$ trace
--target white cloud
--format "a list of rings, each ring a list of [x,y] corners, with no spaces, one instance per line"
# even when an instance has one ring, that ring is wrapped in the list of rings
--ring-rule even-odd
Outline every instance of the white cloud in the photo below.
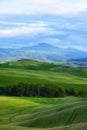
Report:
[[[33,28],[29,27],[31,28],[27,27],[18,27],[20,28],[6,29],[0,30],[0,37],[12,37],[23,36],[27,36],[31,37],[43,32],[44,30],[45,32],[45,28],[41,27],[42,28]]]
[[[44,28],[38,28],[40,29],[36,28],[31,28],[27,27],[29,28],[25,27],[18,27],[20,28],[6,29],[1,29],[0,32],[0,37],[9,37],[20,36],[27,35],[32,36],[33,34],[33,36],[40,32],[44,31]]]
[[[44,26],[42,27],[46,26],[44,27],[48,26],[48,23],[43,21],[38,21],[33,23],[23,22],[16,22],[4,21],[0,21],[0,25],[4,25],[9,26],[7,25],[19,26],[23,26],[34,27],[39,26],[37,27],[41,27]]]
[[[68,33],[65,31],[55,29],[52,27],[51,27],[50,23],[43,21],[38,21],[34,23],[29,23],[15,22],[4,21],[0,21],[0,37],[12,37],[23,36],[34,37],[34,36],[42,34],[42,35],[48,37],[46,36],[59,35],[64,35]]]
[[[16,1],[8,0],[4,1],[4,0],[0,2],[0,14],[26,14],[33,15],[31,14],[37,15],[44,14],[57,15],[61,15],[63,16],[68,15],[72,16],[73,15],[77,15],[83,12],[87,11],[87,0],[42,0],[44,1],[40,0],[14,0]]]
[[[6,28],[4,27],[0,29],[0,37],[12,37],[23,36],[34,37],[34,36],[42,34],[46,36],[54,34],[55,34],[59,33],[54,30],[55,29],[50,28],[46,22],[41,21],[34,23],[22,23],[12,22],[0,21],[0,24],[7,25],[6,26]],[[8,25],[12,25],[12,27],[11,28],[7,26]]]

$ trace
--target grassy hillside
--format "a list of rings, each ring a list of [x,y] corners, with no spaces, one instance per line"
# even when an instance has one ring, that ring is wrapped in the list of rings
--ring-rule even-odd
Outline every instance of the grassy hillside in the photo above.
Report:
[[[86,130],[87,126],[87,98],[66,97],[67,98],[38,98],[20,97],[10,97],[0,96],[0,130],[40,130],[62,130]]]
[[[87,126],[87,97],[83,98],[75,97],[55,98],[47,98],[19,97],[14,97],[0,96],[0,130],[86,130]],[[7,87],[5,86],[18,84],[20,82],[38,84],[42,85],[45,84],[56,85],[60,87],[69,88],[67,89],[73,88],[77,91],[82,90],[86,92],[87,92],[87,68],[85,67],[80,68],[76,67],[66,67],[50,63],[39,62],[31,60],[19,60],[19,61],[0,64],[0,86]]]
[[[68,72],[72,74],[77,75],[75,74],[82,76],[80,75],[85,76],[86,75],[87,77],[87,73],[85,72],[87,72],[87,68],[85,67],[77,67],[73,66],[73,67],[68,66],[64,66],[52,63],[42,62],[32,60],[22,59],[24,60],[19,60],[14,62],[10,62],[2,64],[0,64],[0,68],[4,68],[2,67],[7,68],[13,68],[20,69],[35,70],[45,70],[46,71],[47,70],[57,72],[64,72],[68,73]]]
[[[87,69],[86,67],[82,68],[74,67],[66,67],[58,65],[51,63],[47,63],[41,62],[30,60],[18,60],[20,61],[6,63],[4,64],[0,64],[0,86],[4,86],[16,84],[20,82],[29,83],[33,83],[38,84],[36,83],[43,84],[54,84],[58,86],[61,86],[65,88],[73,88],[77,91],[79,90],[83,90],[87,92]]]

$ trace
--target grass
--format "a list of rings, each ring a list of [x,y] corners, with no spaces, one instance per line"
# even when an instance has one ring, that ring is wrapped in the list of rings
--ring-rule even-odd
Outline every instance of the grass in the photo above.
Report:
[[[87,68],[85,67],[81,68],[77,67],[66,67],[58,65],[51,63],[47,63],[41,62],[30,60],[20,60],[18,61],[12,62],[1,64],[0,65],[0,86],[6,86],[16,84],[20,82],[28,83],[41,84],[51,84],[56,85],[60,87],[61,86],[65,88],[74,88],[76,91],[83,90],[87,92]]]
[[[44,98],[22,97],[18,97],[0,96],[0,130],[86,130],[87,128],[87,97],[83,98],[79,97],[75,97],[55,98]],[[44,84],[48,84],[60,86],[70,89],[70,88],[74,88],[76,91],[83,90],[87,93],[87,68],[85,67],[80,68],[76,67],[66,67],[50,63],[46,63],[29,60],[19,60],[21,61],[7,63],[3,64],[0,65],[0,86],[7,87],[5,86],[16,84],[20,82],[29,83],[39,84],[43,85]]]
[[[20,69],[4,68],[0,68],[0,85],[3,86],[11,85],[16,84],[20,82],[28,83],[43,84],[51,84],[64,87],[67,88],[73,88],[77,91],[79,90],[83,90],[87,92],[87,77],[82,77],[74,75],[68,74],[70,73],[56,72],[50,71],[46,71],[38,70],[40,71],[32,70],[26,70]]]
[[[82,127],[84,126],[85,128],[87,125],[87,98],[70,97],[62,98],[42,98],[24,97],[14,97],[0,96],[0,130],[23,130],[21,129],[25,130],[29,129],[30,130],[44,130],[44,129],[48,130],[52,129],[59,130],[57,129],[64,130],[69,130],[67,129],[72,128],[72,130],[75,130],[75,126],[78,130]],[[78,124],[77,127],[76,126],[76,124]],[[86,129],[82,129],[80,130],[84,130]],[[83,125],[84,124],[86,125]]]

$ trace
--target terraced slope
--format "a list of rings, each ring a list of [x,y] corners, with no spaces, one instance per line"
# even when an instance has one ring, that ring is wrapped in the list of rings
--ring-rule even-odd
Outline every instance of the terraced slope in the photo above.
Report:
[[[43,129],[50,130],[86,130],[87,126],[87,98],[66,97],[67,98],[39,98],[17,97],[7,97],[1,96],[0,99],[0,130],[40,130],[45,130]]]

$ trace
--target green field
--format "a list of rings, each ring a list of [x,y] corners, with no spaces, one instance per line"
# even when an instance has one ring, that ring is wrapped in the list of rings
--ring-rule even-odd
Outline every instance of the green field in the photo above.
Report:
[[[12,97],[0,96],[0,130],[46,130],[44,129],[49,130],[86,130],[87,126],[87,98],[65,97],[67,98],[36,98],[30,97],[32,98],[26,97]]]
[[[57,65],[50,63],[39,62],[30,60],[19,60],[21,61],[7,63],[3,64],[0,65],[0,86],[4,86],[16,84],[20,82],[28,83],[43,84],[51,84],[56,85],[60,87],[69,88],[73,88],[77,91],[79,90],[83,90],[87,92],[87,68],[85,67],[81,68],[75,67],[66,67]]]
[[[74,97],[54,98],[50,98],[30,97],[26,97],[0,96],[0,130],[86,130],[87,128],[87,97]],[[80,68],[78,67],[66,67],[51,63],[47,63],[34,61],[30,60],[19,60],[21,61],[12,62],[1,64],[0,65],[0,86],[5,87],[9,86],[10,85],[14,85],[20,83],[20,82],[25,83],[30,83],[43,85],[44,84],[55,85],[59,87],[63,87],[68,89],[72,88],[76,91],[78,92],[79,90],[87,92],[87,68],[85,67]]]

